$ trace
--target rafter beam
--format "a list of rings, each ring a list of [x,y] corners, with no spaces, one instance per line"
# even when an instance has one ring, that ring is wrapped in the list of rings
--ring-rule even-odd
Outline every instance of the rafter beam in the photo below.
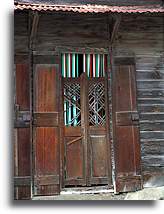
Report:
[[[39,15],[37,11],[35,11],[32,16],[32,23],[31,27],[30,36],[29,44],[30,48],[33,48],[36,38],[38,26],[39,20]]]
[[[118,32],[121,21],[121,15],[117,15],[119,16],[116,16],[114,26],[113,24],[113,29],[111,35],[111,41],[110,39],[111,44],[113,44],[115,39]]]

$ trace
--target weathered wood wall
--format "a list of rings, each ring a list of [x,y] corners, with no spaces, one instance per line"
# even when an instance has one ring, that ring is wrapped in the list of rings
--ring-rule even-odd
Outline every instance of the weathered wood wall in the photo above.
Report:
[[[54,14],[50,13],[41,13],[40,15],[35,48],[34,50],[41,51],[55,51],[62,47],[70,47],[93,48],[108,48],[108,17],[103,14],[95,14],[94,16],[91,14],[81,14],[69,13],[67,16],[61,13]],[[28,50],[28,37],[27,39],[28,31],[28,13],[24,13],[20,12],[15,18],[15,52],[23,52]]]
[[[164,26],[164,21],[162,16],[124,16],[121,24],[115,44],[114,48],[116,56],[123,56],[128,55],[135,56],[136,60],[137,89],[138,93],[137,100],[138,98],[138,108],[140,116],[140,137],[141,141],[142,163],[142,169],[146,179],[145,186],[152,185],[160,185],[162,182],[162,177],[160,177],[160,173],[164,173]],[[154,174],[156,176],[154,178],[150,178],[150,174]]]
[[[26,53],[24,52],[28,53],[28,39],[29,41],[28,36],[28,13],[24,12],[19,12],[17,13],[16,11],[14,18],[14,43],[15,53],[19,53],[19,54],[23,52]]]
[[[140,116],[140,130],[142,154],[142,169],[146,179],[148,182],[144,185],[160,185],[161,173],[164,173],[164,46],[163,37],[164,25],[162,16],[154,15],[123,15],[121,25],[113,48],[115,56],[133,56],[136,58],[138,105]],[[38,52],[47,51],[57,51],[62,48],[80,47],[88,49],[93,48],[101,48],[101,50],[107,50],[109,46],[109,31],[108,27],[109,21],[109,17],[105,14],[97,14],[93,16],[92,14],[73,14],[65,15],[60,13],[56,14],[51,13],[47,14],[41,13],[38,29],[36,44],[34,50]],[[28,13],[22,12],[15,16],[15,52],[18,54],[28,51]],[[156,175],[156,179],[159,175],[158,181],[149,178],[151,173]]]

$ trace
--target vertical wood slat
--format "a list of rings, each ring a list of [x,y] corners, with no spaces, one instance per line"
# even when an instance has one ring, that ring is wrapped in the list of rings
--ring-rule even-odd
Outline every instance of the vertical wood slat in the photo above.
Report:
[[[89,151],[90,145],[89,140],[88,129],[89,131],[88,116],[89,116],[88,113],[88,83],[87,78],[88,78],[86,73],[83,73],[81,76],[81,95],[80,93],[81,99],[81,124],[83,136],[84,154],[84,173],[85,181],[86,185],[89,185],[90,181],[89,174],[90,176],[90,160]]]
[[[59,150],[60,154],[59,157],[60,161],[59,166],[60,174],[59,172],[60,180],[60,186],[59,190],[63,188],[64,186],[65,167],[64,165],[65,163],[64,164],[65,159],[64,154],[65,151],[64,150],[65,147],[64,142],[64,128],[63,128],[65,124],[65,114],[62,113],[65,111],[64,95],[63,97],[64,92],[63,81],[63,80],[61,77],[61,84],[59,96],[60,98],[59,107],[60,105],[60,122],[59,120],[60,126],[59,133],[60,138],[59,138],[60,140],[59,145],[60,143]],[[60,70],[62,70],[62,64],[60,64]],[[64,106],[63,104],[64,102]],[[64,143],[61,143],[62,142]]]
[[[108,103],[109,99],[109,89],[110,91],[108,83],[110,82],[108,82],[109,76],[110,74],[107,72],[105,72],[105,98],[106,102],[105,103],[106,119],[106,150],[107,156],[108,176],[108,181],[109,186],[112,185],[112,166],[111,159],[112,161],[111,148],[111,143],[110,134],[111,132],[110,127],[110,123],[111,119],[110,116],[109,101]]]
[[[15,150],[14,163],[15,167],[14,168],[14,199],[20,200],[25,199],[30,199],[31,197],[31,174],[30,153],[30,128],[29,123],[24,126],[23,127],[24,122],[22,117],[22,124],[21,126],[17,125],[15,129],[15,133],[14,152]],[[30,96],[29,92],[30,90],[29,85],[30,85],[28,60],[24,61],[26,62],[16,62],[15,81],[15,87],[16,91],[15,100],[15,107],[17,106],[17,108],[15,108],[15,122],[19,119],[17,117],[20,110],[22,113],[26,111],[30,112]],[[28,182],[24,181],[28,179]]]

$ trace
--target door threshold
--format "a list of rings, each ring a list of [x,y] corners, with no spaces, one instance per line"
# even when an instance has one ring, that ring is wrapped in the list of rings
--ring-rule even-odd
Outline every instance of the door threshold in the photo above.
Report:
[[[78,194],[92,194],[107,193],[113,193],[114,191],[114,189],[113,188],[106,185],[107,186],[99,186],[83,187],[69,187],[63,188],[61,192],[60,193],[61,195]]]

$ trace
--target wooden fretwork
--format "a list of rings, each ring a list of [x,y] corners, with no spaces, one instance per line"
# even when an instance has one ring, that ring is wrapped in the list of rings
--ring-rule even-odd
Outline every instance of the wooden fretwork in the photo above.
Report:
[[[109,124],[107,125],[109,121],[109,117],[107,108],[107,95],[106,97],[107,90],[106,77],[98,78],[88,78],[86,73],[83,73],[80,78],[63,78],[63,82],[64,100],[65,100],[73,104],[70,105],[76,105],[79,110],[80,114],[80,121],[75,125],[66,125],[64,128],[64,141],[65,149],[63,161],[64,169],[64,186],[89,186],[103,184],[111,186],[111,172],[109,164],[110,162],[110,144],[108,136],[109,134]],[[73,98],[77,94],[77,90],[73,91],[72,90],[75,87],[75,83],[78,90],[78,102],[76,103]],[[72,122],[76,117],[71,119]],[[72,95],[70,94],[71,90]]]

